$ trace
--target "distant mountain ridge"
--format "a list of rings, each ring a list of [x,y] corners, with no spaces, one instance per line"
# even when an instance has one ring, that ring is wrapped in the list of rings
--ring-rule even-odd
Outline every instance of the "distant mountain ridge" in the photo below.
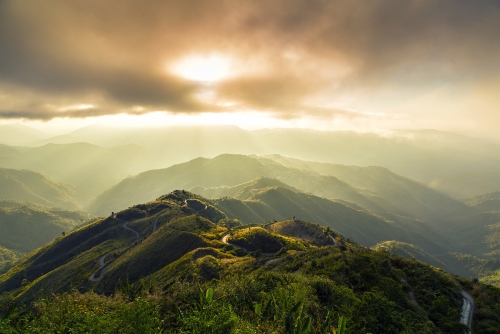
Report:
[[[56,180],[75,185],[75,197],[83,204],[126,177],[143,171],[168,165],[166,158],[153,149],[131,144],[112,147],[104,147],[82,142],[67,144],[48,144],[38,147],[25,147],[21,148],[0,146],[0,167],[32,170],[47,175]]]
[[[348,167],[350,172],[340,175],[349,179],[349,174],[360,174],[355,180],[357,186],[331,175],[322,175],[315,171],[300,169],[305,161],[294,168],[288,166],[295,164],[290,160],[287,166],[268,158],[262,157],[224,154],[212,159],[200,158],[164,169],[145,172],[121,182],[96,198],[88,208],[89,212],[99,215],[105,214],[116,207],[125,207],[141,201],[145,201],[175,189],[196,189],[206,196],[235,196],[237,187],[243,187],[244,183],[260,177],[276,179],[286,186],[327,198],[344,200],[355,203],[371,212],[383,215],[387,213],[402,215],[419,219],[434,218],[447,215],[451,212],[457,212],[468,210],[467,206],[419,183],[400,176],[382,168],[372,168]],[[368,182],[362,180],[367,178]]]
[[[319,131],[307,129],[265,129],[253,131],[247,131],[234,126],[190,126],[142,128],[138,127],[123,128],[100,125],[94,125],[79,129],[68,134],[47,139],[36,144],[56,143],[65,144],[77,142],[86,142],[103,146],[114,146],[130,143],[151,148],[169,156],[169,165],[183,162],[200,156],[213,157],[224,153],[265,155],[278,153],[282,155],[304,160],[362,166],[383,166],[398,174],[403,175],[427,184],[438,178],[464,172],[478,172],[500,169],[500,146],[486,141],[461,135],[433,130],[406,130],[394,131],[392,136],[382,136],[371,133],[361,133],[346,131]]]
[[[31,202],[47,206],[58,206],[70,209],[78,209],[79,207],[74,198],[74,189],[70,186],[66,184],[61,184],[47,178],[40,174],[27,170],[19,170],[0,168],[0,199],[4,199]]]
[[[50,137],[50,135],[20,123],[16,123],[14,124],[0,124],[0,143],[10,145],[22,145],[31,144],[32,142],[44,139]]]

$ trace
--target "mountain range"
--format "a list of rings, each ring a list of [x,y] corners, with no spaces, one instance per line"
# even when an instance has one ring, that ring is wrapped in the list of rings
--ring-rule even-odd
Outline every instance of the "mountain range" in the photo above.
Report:
[[[216,323],[224,331],[243,326],[242,321],[248,322],[247,326],[258,324],[262,330],[285,330],[287,314],[290,321],[319,330],[326,330],[333,322],[327,314],[345,318],[351,331],[381,332],[380,322],[389,332],[412,331],[465,333],[468,327],[460,323],[460,314],[466,299],[460,294],[470,291],[477,300],[481,294],[489,299],[477,306],[484,322],[478,322],[474,330],[481,332],[500,323],[497,315],[491,311],[498,296],[480,283],[450,275],[414,260],[409,260],[382,250],[372,250],[346,239],[334,229],[319,226],[296,218],[251,225],[233,222],[233,227],[224,227],[221,223],[229,220],[230,215],[212,205],[213,201],[186,191],[174,191],[147,203],[136,205],[68,233],[26,257],[8,272],[0,277],[0,291],[19,302],[29,302],[54,292],[62,296],[36,303],[44,317],[52,317],[50,309],[58,307],[67,324],[73,325],[73,318],[81,307],[80,293],[88,300],[100,300],[94,292],[123,294],[128,301],[108,300],[116,305],[143,303],[152,307],[161,300],[165,308],[162,317],[171,317],[168,323],[158,324],[152,319],[139,326],[152,322],[156,326],[189,330],[193,325],[185,321],[184,314],[191,314],[190,297],[185,295],[175,302],[175,291],[188,294],[190,284],[197,284],[198,307],[210,317],[220,319],[226,307],[236,308],[232,323]],[[22,315],[11,311],[6,322],[23,329]],[[208,308],[213,294],[224,296],[227,304],[214,304],[214,309]],[[33,314],[29,324],[36,327],[42,319]],[[143,310],[135,319],[143,319],[150,311]],[[59,308],[68,298],[72,301],[64,309]],[[79,289],[71,295],[63,293],[71,289]],[[177,309],[173,314],[168,310],[176,303]],[[274,320],[267,323],[267,311]],[[232,290],[241,288],[250,294]],[[295,314],[301,306],[303,314]],[[351,224],[360,218],[353,216]],[[107,320],[101,326],[109,326]],[[108,319],[104,313],[101,320]],[[346,206],[344,210],[355,210]]]
[[[90,125],[66,134],[32,141],[28,143],[24,140],[4,142],[13,145],[27,145],[37,147],[49,144],[62,144],[87,143],[108,148],[132,144],[160,153],[157,158],[165,159],[163,164],[150,163],[149,167],[131,172],[133,174],[152,169],[180,163],[199,157],[214,157],[223,153],[268,155],[278,153],[285,156],[303,160],[361,166],[379,166],[387,168],[396,173],[424,183],[457,198],[470,197],[497,190],[487,180],[496,181],[494,175],[500,168],[500,146],[496,143],[456,134],[431,130],[398,130],[386,135],[378,135],[371,133],[332,131],[317,131],[305,129],[268,129],[253,131],[244,130],[234,126],[188,126],[166,127],[117,127],[102,125]]]

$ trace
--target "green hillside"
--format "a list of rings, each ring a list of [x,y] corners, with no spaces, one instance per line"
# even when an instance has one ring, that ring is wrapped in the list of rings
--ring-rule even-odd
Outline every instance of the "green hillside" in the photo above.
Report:
[[[435,226],[436,230],[449,238],[456,246],[461,248],[463,252],[478,256],[484,255],[498,257],[500,256],[500,211],[491,211],[478,213],[445,219]]]
[[[334,236],[337,236],[331,230],[330,228],[323,228],[316,224],[296,219],[291,219],[273,223],[267,226],[268,229],[273,232],[282,235],[292,237],[304,240],[313,245],[318,246],[335,245],[336,243]]]
[[[373,249],[378,250],[383,250],[411,259],[416,259],[436,267],[461,276],[479,278],[482,282],[499,286],[500,284],[500,260],[496,257],[479,257],[467,254],[452,252],[439,254],[434,256],[426,252],[422,249],[412,244],[396,241],[385,241],[374,246]]]
[[[229,197],[237,199],[245,200],[252,196],[254,192],[259,191],[259,189],[276,186],[289,189],[296,190],[296,189],[276,179],[271,178],[267,177],[258,177],[258,178],[233,186],[207,187],[198,186],[190,189],[190,191],[208,198],[212,198]]]
[[[375,251],[350,241],[334,230],[288,220],[259,226],[243,226],[230,229],[219,225],[217,220],[228,220],[213,210],[208,219],[203,215],[211,201],[185,191],[176,191],[148,203],[137,205],[66,234],[32,253],[0,278],[0,296],[7,303],[0,309],[11,310],[0,319],[0,331],[10,333],[56,331],[101,332],[248,333],[290,333],[290,328],[300,328],[306,332],[324,333],[336,328],[340,317],[346,320],[348,333],[466,333],[468,328],[460,323],[460,314],[464,300],[461,293],[467,290],[476,300],[473,324],[475,333],[491,333],[491,328],[500,328],[500,318],[495,310],[500,299],[500,290],[477,282],[451,275],[415,260],[409,260],[385,251]],[[33,312],[9,307],[11,298],[20,303],[36,301]],[[319,246],[327,235],[335,237],[335,244]],[[206,209],[198,207],[204,202]]]
[[[77,226],[88,220],[91,216],[85,213],[58,208],[51,208],[25,202],[0,200],[0,246],[21,252],[29,252],[37,248],[61,235],[62,232],[69,232]]]
[[[74,199],[74,189],[70,186],[66,184],[61,184],[47,178],[40,174],[27,170],[17,170],[0,168],[0,200],[6,200],[25,201],[52,207],[57,206],[72,210],[79,209]]]

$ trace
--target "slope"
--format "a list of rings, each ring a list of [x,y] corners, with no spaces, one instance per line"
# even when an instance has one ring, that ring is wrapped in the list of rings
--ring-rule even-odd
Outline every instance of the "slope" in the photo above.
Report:
[[[323,175],[327,175],[334,176],[360,189],[364,192],[380,197],[390,202],[396,210],[391,211],[392,213],[401,214],[411,217],[424,220],[433,220],[463,211],[467,211],[467,208],[458,201],[451,198],[423,184],[402,176],[396,174],[385,168],[376,166],[363,167],[324,163],[312,162],[289,158],[278,155],[274,155],[266,157],[282,164],[285,166],[290,167],[313,171]]]
[[[22,254],[22,252],[15,251],[4,247],[0,245],[0,275],[9,270],[14,264],[20,258]]]
[[[91,218],[88,214],[77,211],[71,211],[59,208],[51,208],[25,202],[18,202],[14,201],[0,200],[0,246],[22,252],[29,252],[35,249],[61,235],[62,232],[67,232]]]
[[[240,188],[227,189],[235,186],[246,187],[242,184],[259,177],[273,178],[291,187],[326,198],[346,200],[357,204],[373,213],[382,215],[388,213],[420,219],[441,215],[445,212],[466,210],[467,206],[407,179],[394,175],[398,179],[404,180],[407,184],[391,180],[393,191],[380,193],[359,188],[333,176],[319,174],[315,172],[286,167],[281,164],[269,159],[238,155],[229,155],[225,154],[211,159],[200,158],[164,169],[145,172],[134,177],[126,179],[97,197],[88,207],[88,211],[94,214],[101,215],[114,210],[114,208],[128,206],[138,202],[150,200],[163,193],[177,189],[194,189],[210,196],[223,196],[236,195]],[[381,180],[377,184],[383,184],[386,180]],[[439,212],[440,205],[444,206]],[[264,180],[259,182],[268,182]]]
[[[30,202],[47,206],[58,206],[73,210],[79,208],[73,197],[74,191],[69,185],[58,183],[47,178],[40,174],[27,170],[17,170],[0,168],[0,199],[5,199]]]
[[[430,182],[430,186],[440,191],[456,198],[461,198],[472,197],[491,192],[500,191],[500,172],[498,172],[498,168],[487,169],[479,171],[467,171],[459,173],[449,174],[435,179]]]
[[[283,220],[295,217],[300,220],[313,221],[321,225],[329,227],[350,238],[366,246],[372,246],[382,241],[389,240],[397,240],[414,243],[427,250],[434,253],[444,253],[447,249],[448,241],[430,229],[424,223],[420,222],[413,226],[403,221],[394,222],[372,214],[363,210],[357,210],[340,203],[316,196],[293,191],[289,189],[278,187],[270,187],[261,189],[252,196],[246,200],[239,200],[228,198],[215,199],[211,202],[230,218],[238,218],[244,223],[263,223],[274,220]]]
[[[467,254],[452,252],[440,254],[435,256],[430,254],[419,247],[409,243],[402,242],[391,240],[393,241],[385,241],[374,246],[373,249],[378,250],[382,250],[411,259],[415,259],[426,263],[451,273],[470,278],[479,278],[482,282],[499,286],[500,280],[498,273],[500,273],[500,259],[493,257],[479,257]]]
[[[49,137],[49,135],[37,130],[27,126],[19,123],[13,124],[0,124],[0,143],[11,145],[24,145],[29,143],[35,141],[41,140]]]

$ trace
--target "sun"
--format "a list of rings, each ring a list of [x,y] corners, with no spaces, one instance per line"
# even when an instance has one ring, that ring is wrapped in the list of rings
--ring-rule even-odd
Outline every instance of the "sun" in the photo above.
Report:
[[[212,54],[208,55],[192,55],[182,59],[179,63],[175,64],[171,69],[172,72],[186,79],[195,81],[206,82],[214,82],[222,80],[231,76],[231,59],[225,56],[217,54]]]

